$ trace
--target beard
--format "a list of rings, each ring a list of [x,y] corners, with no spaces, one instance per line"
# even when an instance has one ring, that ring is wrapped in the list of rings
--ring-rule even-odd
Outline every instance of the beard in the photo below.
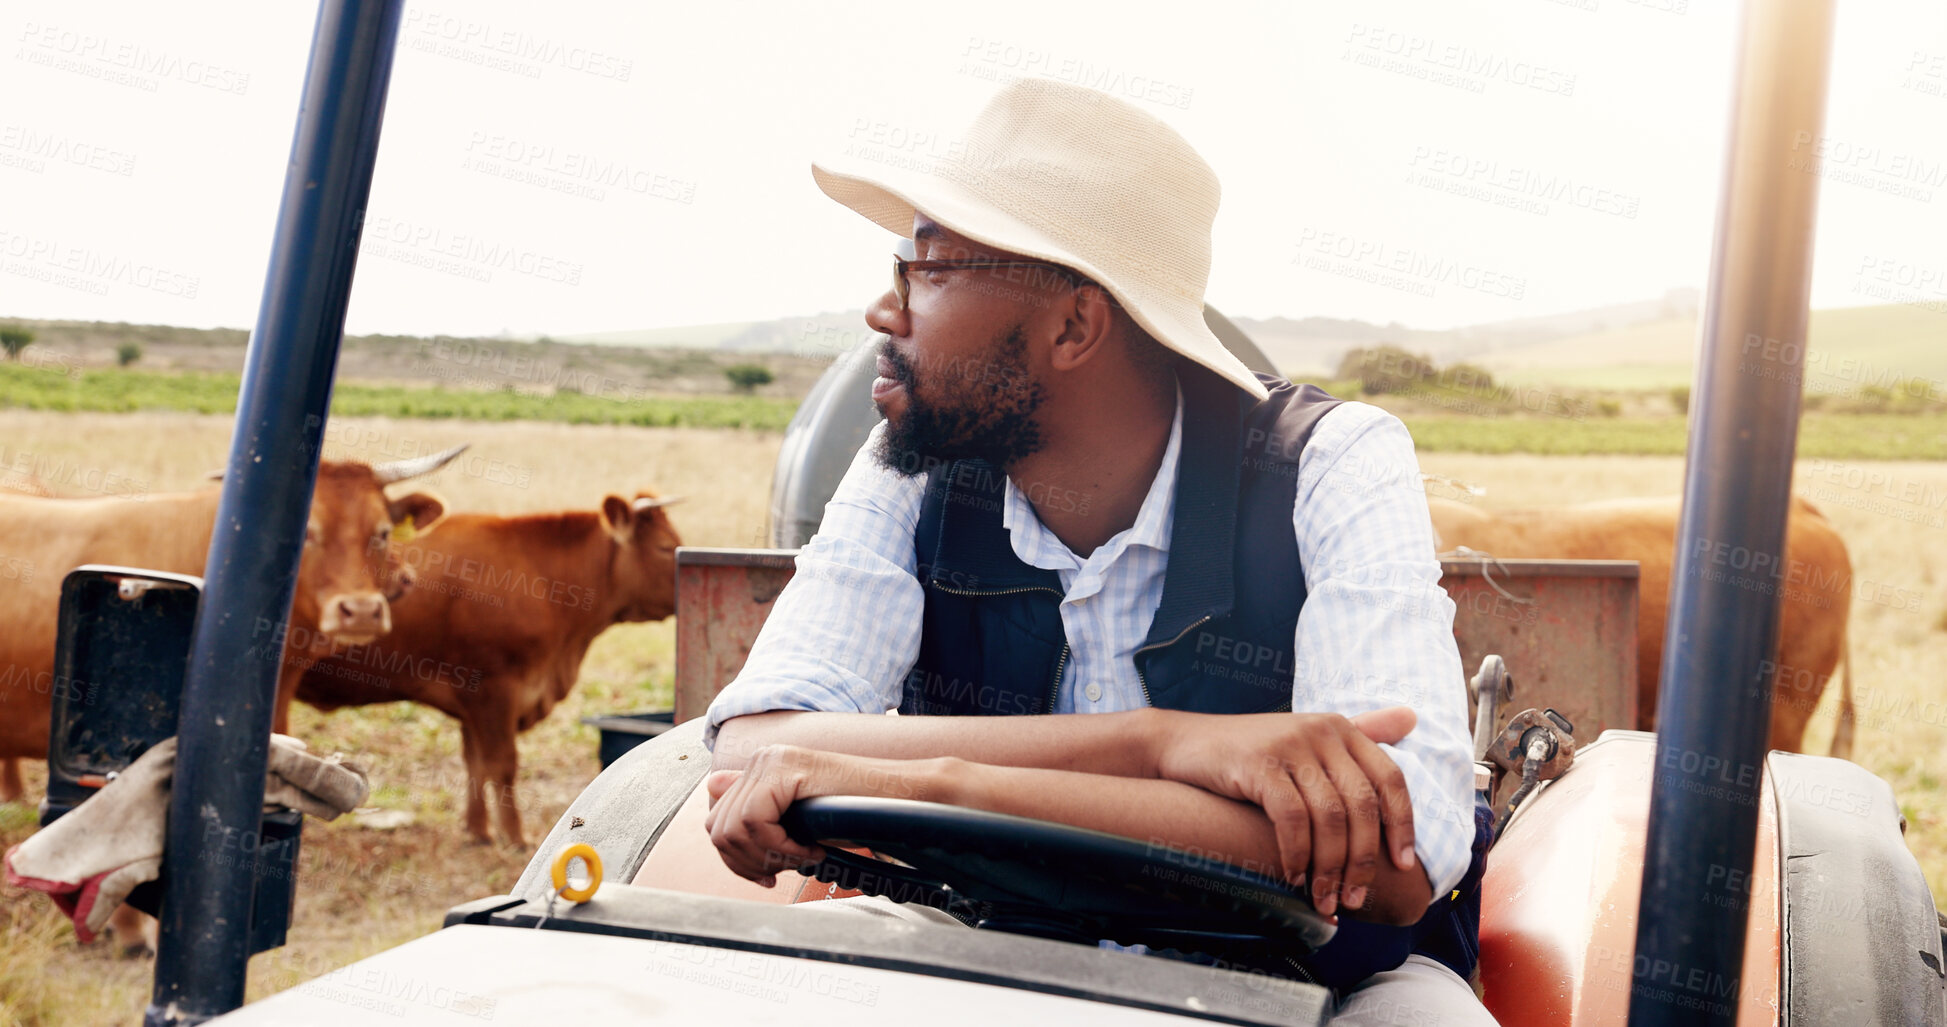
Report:
[[[1044,446],[1034,414],[1045,397],[1041,385],[1033,380],[1026,362],[1027,341],[1021,323],[998,336],[985,357],[950,362],[946,371],[955,372],[954,363],[962,364],[955,373],[928,375],[936,393],[951,400],[939,403],[921,398],[919,370],[887,341],[880,350],[894,370],[894,378],[905,388],[905,411],[890,419],[874,455],[883,466],[909,478],[956,459],[981,459],[1002,470]]]

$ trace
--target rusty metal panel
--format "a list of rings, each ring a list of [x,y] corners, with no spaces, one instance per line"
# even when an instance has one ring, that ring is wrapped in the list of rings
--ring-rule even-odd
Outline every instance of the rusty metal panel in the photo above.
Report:
[[[1471,674],[1485,654],[1498,652],[1507,660],[1516,690],[1511,709],[1555,707],[1574,724],[1577,738],[1591,740],[1607,728],[1637,728],[1637,567],[1633,561],[1506,560],[1482,565],[1481,560],[1444,560],[1442,584],[1456,603],[1455,632],[1466,671]],[[682,547],[677,550],[677,597],[675,719],[678,724],[702,714],[715,694],[740,671],[775,599],[795,570],[795,550]]]
[[[739,673],[777,595],[795,572],[795,550],[681,547],[677,549],[676,635],[674,716],[677,724],[701,715],[715,695]]]
[[[1485,655],[1498,652],[1506,661],[1515,691],[1508,712],[1553,707],[1573,723],[1575,737],[1587,743],[1609,728],[1638,728],[1638,567],[1635,561],[1612,561],[1443,558],[1442,584],[1456,604],[1454,630],[1466,673],[1472,675]]]

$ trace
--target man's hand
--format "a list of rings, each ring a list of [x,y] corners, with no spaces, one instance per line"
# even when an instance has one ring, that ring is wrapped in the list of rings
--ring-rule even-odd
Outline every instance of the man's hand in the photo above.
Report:
[[[1398,870],[1410,870],[1414,864],[1413,813],[1403,774],[1377,744],[1399,742],[1415,727],[1417,719],[1411,708],[1401,705],[1349,718],[1333,714],[1177,715],[1156,759],[1159,776],[1260,806],[1274,825],[1284,874],[1292,884],[1309,883],[1314,906],[1330,916],[1342,902],[1349,910],[1363,907],[1385,847]]]
[[[777,871],[803,867],[823,860],[824,848],[792,841],[778,823],[785,810],[798,799],[838,794],[946,801],[950,760],[889,760],[813,750],[787,745],[768,745],[756,750],[742,771],[715,770],[704,781],[712,802],[704,825],[726,866],[738,875],[768,887],[775,885]]]

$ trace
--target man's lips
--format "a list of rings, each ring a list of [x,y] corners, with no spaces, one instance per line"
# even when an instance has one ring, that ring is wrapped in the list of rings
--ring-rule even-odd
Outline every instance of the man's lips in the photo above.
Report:
[[[904,387],[902,382],[898,379],[896,369],[888,358],[882,355],[877,358],[876,367],[877,377],[873,380],[871,393],[872,399],[876,402]]]

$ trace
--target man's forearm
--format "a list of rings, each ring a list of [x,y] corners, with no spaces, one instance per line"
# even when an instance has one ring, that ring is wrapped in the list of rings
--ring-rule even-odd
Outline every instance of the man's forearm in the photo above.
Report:
[[[1065,770],[1124,777],[1154,777],[1157,773],[1157,751],[1171,711],[1145,709],[1113,714],[969,717],[883,715],[797,711],[779,711],[735,717],[721,725],[713,753],[713,769],[741,770],[755,751],[767,744],[789,744],[818,750],[892,759],[919,759],[947,756],[994,765]]]
[[[927,778],[913,785],[934,801],[1082,827],[1199,853],[1280,879],[1280,851],[1274,827],[1262,810],[1252,804],[1231,800],[1180,782],[1109,777],[1093,774],[955,762],[915,764],[912,771]],[[1431,886],[1421,865],[1402,871],[1381,859],[1361,908],[1339,910],[1358,919],[1397,924],[1417,923],[1431,902]]]

